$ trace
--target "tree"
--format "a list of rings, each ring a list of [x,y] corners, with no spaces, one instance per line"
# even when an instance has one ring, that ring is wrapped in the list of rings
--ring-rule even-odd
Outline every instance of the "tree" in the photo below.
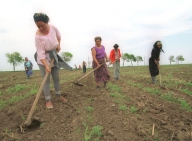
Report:
[[[172,54],[169,58],[170,64],[171,66],[171,62],[175,62],[174,57]]]
[[[9,54],[11,53],[7,53],[5,54],[7,58],[9,63],[13,65],[13,69],[15,72],[15,67],[24,62],[24,60],[22,56],[21,56],[19,52],[15,52],[13,53]]]
[[[124,66],[124,62],[126,61],[129,62],[130,61],[129,58],[129,54],[127,53],[123,53],[125,54],[122,53],[123,66]]]
[[[129,54],[131,55],[128,55],[128,58],[131,62],[131,63],[133,67],[133,63],[132,62],[136,62],[136,58],[133,54]]]
[[[183,56],[181,54],[180,59],[181,63],[183,63],[181,62],[185,60]]]
[[[138,67],[140,61],[144,61],[143,60],[141,56],[137,56],[136,58],[137,64]]]
[[[177,56],[176,60],[178,61],[178,65],[180,60],[181,62],[185,60],[183,56],[182,55],[178,55],[180,56]]]
[[[69,52],[63,52],[62,51],[61,56],[66,62],[70,62],[72,59],[73,55]]]

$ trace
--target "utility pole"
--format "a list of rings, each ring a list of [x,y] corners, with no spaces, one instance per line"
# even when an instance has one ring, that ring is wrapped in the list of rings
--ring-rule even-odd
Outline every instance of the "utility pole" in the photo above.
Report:
[[[88,68],[90,68],[91,61],[89,60],[89,56],[88,58]]]
[[[144,67],[145,65],[145,56],[144,58]]]

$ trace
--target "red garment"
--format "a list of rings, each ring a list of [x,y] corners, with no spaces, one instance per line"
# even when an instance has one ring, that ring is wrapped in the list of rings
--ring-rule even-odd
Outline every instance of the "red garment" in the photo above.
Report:
[[[112,63],[116,62],[115,61],[115,56],[116,58],[115,53],[115,49],[113,49],[112,51],[111,49],[110,56],[109,57]],[[118,56],[119,58],[118,59],[120,63],[121,52],[120,54],[120,49],[117,49],[118,53]]]

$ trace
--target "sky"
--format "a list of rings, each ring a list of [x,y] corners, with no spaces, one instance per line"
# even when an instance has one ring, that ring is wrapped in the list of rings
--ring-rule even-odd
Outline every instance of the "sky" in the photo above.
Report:
[[[74,64],[81,65],[83,61],[88,62],[88,58],[92,62],[91,49],[95,44],[94,37],[98,36],[102,36],[102,44],[105,48],[108,55],[113,48],[113,44],[118,44],[122,53],[134,54],[136,56],[141,56],[145,61],[139,63],[139,65],[148,65],[148,61],[154,43],[158,40],[162,41],[164,53],[161,53],[161,60],[160,65],[169,64],[169,56],[173,55],[176,57],[181,54],[186,60],[182,62],[186,64],[192,63],[192,0],[53,0],[0,0],[0,71],[12,71],[13,69],[12,65],[7,62],[6,53],[12,53],[16,51],[20,53],[23,58],[28,57],[33,64],[35,69],[39,69],[37,64],[34,59],[34,53],[36,52],[35,41],[35,35],[37,28],[34,22],[33,17],[34,13],[42,12],[48,15],[50,19],[50,24],[58,28],[61,34],[61,52],[69,52],[73,54],[73,58],[69,64],[70,66],[74,67]],[[24,65],[22,64],[16,67],[16,70],[24,70]],[[125,62],[125,67],[132,64],[129,62]],[[133,63],[135,67],[138,63]]]

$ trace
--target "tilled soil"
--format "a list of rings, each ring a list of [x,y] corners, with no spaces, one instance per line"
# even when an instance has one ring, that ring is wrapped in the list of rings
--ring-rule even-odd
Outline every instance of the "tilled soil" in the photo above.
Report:
[[[83,88],[70,83],[84,75],[79,71],[72,71],[74,72],[60,70],[62,94],[68,101],[67,104],[57,100],[54,94],[54,89],[51,89],[53,109],[46,109],[44,95],[42,94],[35,109],[33,116],[33,119],[39,120],[41,124],[28,129],[23,133],[20,132],[19,126],[25,121],[36,95],[31,96],[16,103],[3,108],[0,112],[0,140],[9,141],[81,141],[85,140],[86,126],[89,132],[93,126],[102,126],[102,135],[98,140],[105,141],[180,141],[178,140],[188,141],[192,140],[192,112],[182,108],[179,104],[161,99],[159,95],[152,94],[140,88],[126,84],[128,80],[133,82],[142,84],[143,87],[147,87],[161,89],[162,93],[170,92],[174,91],[174,96],[185,99],[192,107],[191,96],[183,93],[176,89],[172,90],[166,87],[166,89],[162,89],[158,82],[156,85],[151,84],[150,77],[147,77],[147,67],[139,67],[138,69],[135,67],[121,68],[121,78],[117,81],[113,80],[113,73],[111,68],[110,70],[111,78],[109,85],[117,86],[120,90],[118,91],[121,95],[126,97],[123,102],[119,102],[110,94],[118,92],[109,87],[109,89],[103,89],[101,84],[99,91],[97,90],[94,81],[93,75],[90,75],[78,83],[84,84]],[[35,81],[39,86],[42,80],[38,71],[30,80],[26,80],[23,78],[21,82],[26,83],[26,82],[34,84],[34,77],[37,77]],[[187,76],[183,75],[178,77],[183,80],[188,76],[187,70],[191,69],[191,66],[187,66],[181,71],[187,74]],[[6,80],[0,80],[2,87],[4,86],[4,90],[8,88],[8,84]],[[90,112],[85,109],[89,106],[93,107],[93,111]],[[121,105],[125,105],[128,109],[124,110],[119,109]],[[173,68],[169,67],[168,70],[173,72],[174,76],[175,65]],[[139,71],[138,74],[132,75],[128,74],[131,71],[135,72]],[[135,107],[138,109],[134,112],[129,109]],[[17,93],[25,94],[27,90],[24,90]],[[154,135],[152,135],[152,129],[154,123]],[[178,79],[175,75],[173,78]],[[14,80],[19,83],[18,79]],[[162,76],[166,74],[165,71]],[[90,141],[94,140],[93,137]],[[4,97],[8,97],[5,94]]]

